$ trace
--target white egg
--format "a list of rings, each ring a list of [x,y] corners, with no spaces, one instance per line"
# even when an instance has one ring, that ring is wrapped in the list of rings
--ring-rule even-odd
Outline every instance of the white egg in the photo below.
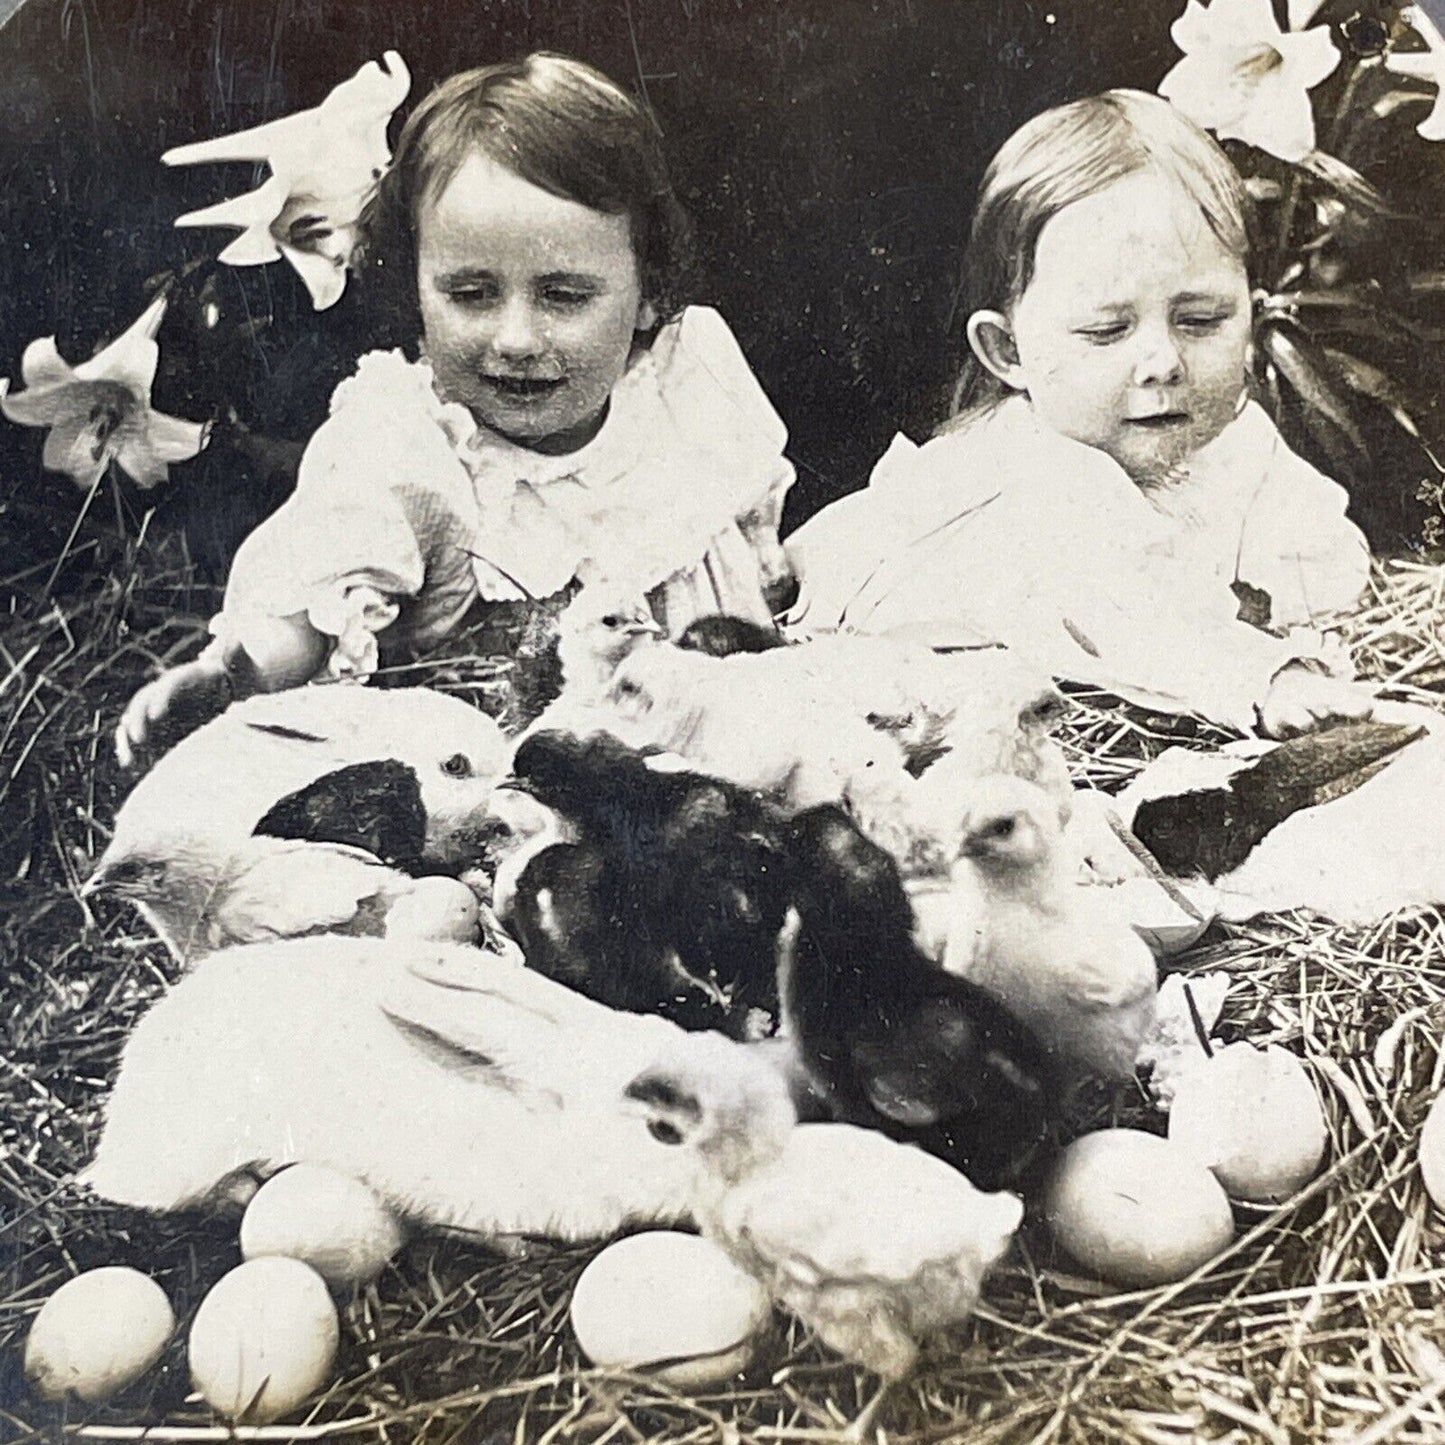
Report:
[[[1080,1137],[1062,1152],[1045,1191],[1044,1214],[1056,1240],[1077,1262],[1106,1280],[1130,1286],[1151,1286],[1180,1280],[1222,1250],[1234,1237],[1234,1218],[1225,1192],[1211,1173],[1171,1141],[1134,1129],[1106,1129]]]
[[[1436,1208],[1445,1211],[1445,1107],[1444,1094],[1436,1096],[1428,1112],[1421,1134],[1418,1153],[1424,1186]]]
[[[278,1256],[249,1260],[225,1275],[204,1298],[194,1318],[189,1338],[189,1361],[193,1384],[209,1405],[224,1417],[238,1424],[268,1424],[293,1410],[326,1384],[339,1344],[339,1320],[327,1286],[315,1269],[297,1260]]]
[[[101,1402],[143,1376],[159,1359],[175,1327],[175,1316],[163,1289],[144,1273],[128,1267],[110,1266],[83,1273],[63,1284],[44,1304],[32,1325],[26,1342],[24,1368],[33,1388],[44,1399],[58,1400],[69,1394],[89,1403]]]
[[[308,1263],[333,1287],[344,1288],[371,1281],[403,1243],[403,1230],[395,1215],[365,1183],[327,1167],[305,1164],[291,1165],[261,1186],[247,1208],[240,1227],[240,1246],[245,1259],[283,1255]]]
[[[1211,1170],[1231,1197],[1253,1203],[1276,1203],[1292,1195],[1319,1170],[1329,1139],[1320,1102],[1300,1061],[1288,1051],[1273,1045],[1261,1050],[1245,1041],[1218,1050],[1212,1057],[1187,1073],[1179,1082],[1170,1111],[1169,1137]]]
[[[696,1389],[720,1385],[748,1366],[759,1334],[771,1313],[766,1289],[735,1264],[720,1247],[701,1237],[670,1231],[650,1231],[622,1239],[604,1249],[582,1273],[575,1288],[571,1308],[572,1327],[583,1353],[596,1366],[635,1369],[675,1360],[657,1375],[677,1388]]]

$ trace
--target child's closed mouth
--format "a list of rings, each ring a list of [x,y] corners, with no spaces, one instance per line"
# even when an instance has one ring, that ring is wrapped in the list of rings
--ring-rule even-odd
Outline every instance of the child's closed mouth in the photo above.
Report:
[[[563,384],[565,377],[546,378],[484,374],[482,378],[486,384],[501,394],[519,399],[536,397],[548,394]]]
[[[1127,424],[1148,429],[1160,429],[1178,425],[1189,421],[1189,414],[1182,411],[1165,411],[1148,415],[1125,418]]]

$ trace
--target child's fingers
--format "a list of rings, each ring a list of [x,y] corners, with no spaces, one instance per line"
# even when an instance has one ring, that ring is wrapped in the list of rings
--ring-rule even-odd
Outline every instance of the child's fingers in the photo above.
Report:
[[[121,767],[128,770],[136,766],[140,755],[147,747],[154,725],[164,714],[168,705],[170,688],[166,676],[155,680],[140,689],[126,706],[118,723],[115,736],[115,747],[117,759]]]

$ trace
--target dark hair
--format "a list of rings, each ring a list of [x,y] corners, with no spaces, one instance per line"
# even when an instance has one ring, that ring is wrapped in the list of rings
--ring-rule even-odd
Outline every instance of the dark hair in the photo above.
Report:
[[[1127,89],[1116,89],[1049,109],[1022,125],[1001,147],[983,176],[964,259],[962,315],[966,318],[981,310],[1005,311],[1020,298],[1031,280],[1039,237],[1046,223],[1063,209],[1136,172],[1153,168],[1178,184],[1199,209],[1215,235],[1231,253],[1248,262],[1248,197],[1234,163],[1209,135],[1160,96]],[[951,425],[1002,398],[1004,387],[970,351],[962,367],[953,398]]]
[[[470,156],[479,151],[540,188],[607,214],[628,214],[645,297],[665,317],[675,312],[688,253],[689,223],[668,179],[660,132],[650,113],[599,71],[579,61],[549,52],[538,52],[524,58],[457,73],[438,85],[415,109],[402,129],[391,164],[362,215],[364,269],[400,339],[409,342],[421,335],[421,321],[416,282],[416,222],[422,206],[436,198]]]

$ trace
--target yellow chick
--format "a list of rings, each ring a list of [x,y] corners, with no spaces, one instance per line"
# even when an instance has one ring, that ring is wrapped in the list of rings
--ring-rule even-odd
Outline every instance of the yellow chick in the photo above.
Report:
[[[883,1377],[883,1389],[852,1428],[855,1436],[863,1435],[889,1387],[913,1370],[922,1342],[934,1332],[966,1319],[977,1304],[983,1279],[1008,1248],[1022,1217],[1022,1203],[1013,1193],[982,1193],[961,1173],[915,1146],[900,1144],[875,1131],[839,1123],[801,1124],[791,1131],[780,1156],[728,1189],[702,1227],[743,1267],[766,1284],[775,1300],[798,1316],[826,1345]]]
[[[1078,861],[1065,843],[1058,802],[1035,785],[1017,777],[1001,775],[976,781],[962,822],[957,858],[952,868],[944,967],[994,995],[1057,1056],[1066,1075],[1093,1074],[1112,1081],[1132,1076],[1140,1045],[1154,1027],[1157,973],[1153,954],[1103,890],[1078,883]]]

